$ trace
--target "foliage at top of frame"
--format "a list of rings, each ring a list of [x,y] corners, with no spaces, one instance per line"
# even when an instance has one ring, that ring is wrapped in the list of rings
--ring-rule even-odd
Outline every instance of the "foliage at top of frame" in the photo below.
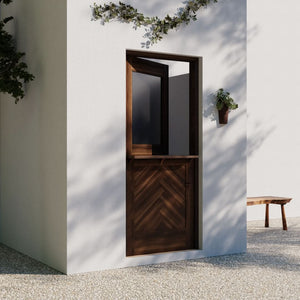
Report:
[[[95,2],[92,7],[94,20],[101,20],[103,24],[115,19],[122,22],[129,23],[133,23],[135,28],[142,26],[146,28],[146,33],[144,37],[148,39],[147,46],[155,44],[163,38],[163,35],[166,35],[170,29],[176,29],[182,24],[188,24],[192,21],[197,21],[197,11],[201,8],[205,8],[211,3],[215,3],[219,0],[189,0],[184,7],[178,9],[174,16],[167,15],[162,19],[158,18],[157,16],[151,17],[146,16],[130,5],[120,2],[116,4],[112,2],[108,4],[98,5]]]
[[[11,34],[8,33],[4,28],[6,24],[14,18],[12,17],[7,17],[0,21],[0,92],[10,94],[14,98],[16,103],[25,96],[23,84],[33,80],[34,76],[27,71],[27,64],[21,61],[25,54],[26,53],[18,52],[15,47],[15,42]],[[6,5],[12,2],[12,0],[0,0],[0,3],[6,4]]]
[[[2,2],[7,5],[8,4],[12,2],[12,0],[0,0],[0,4]]]

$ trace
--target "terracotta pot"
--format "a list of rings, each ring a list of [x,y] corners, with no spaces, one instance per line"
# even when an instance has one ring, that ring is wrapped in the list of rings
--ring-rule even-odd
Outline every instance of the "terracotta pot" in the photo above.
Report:
[[[222,109],[220,110],[218,110],[219,116],[219,124],[227,124],[228,122],[228,115],[229,111],[228,107],[224,105]]]

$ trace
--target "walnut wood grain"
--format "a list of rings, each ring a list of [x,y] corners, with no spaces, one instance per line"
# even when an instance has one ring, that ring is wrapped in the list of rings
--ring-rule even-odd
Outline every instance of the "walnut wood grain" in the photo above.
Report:
[[[265,227],[269,227],[269,203],[266,203],[265,218]]]
[[[126,50],[127,65],[126,72],[127,79],[126,90],[126,142],[127,146],[126,187],[126,252],[127,256],[198,248],[203,243],[198,239],[199,235],[198,228],[199,210],[198,195],[201,182],[198,177],[200,156],[202,157],[201,147],[199,147],[199,135],[201,131],[202,121],[199,117],[199,112],[203,112],[201,103],[202,95],[202,58],[191,56],[177,55],[144,51]],[[161,147],[154,145],[132,144],[132,72],[138,72],[161,77],[161,97],[162,101],[161,112]],[[149,58],[188,62],[190,67],[189,82],[190,86],[189,91],[189,155],[168,155],[169,123],[168,117],[169,113],[168,100],[168,70],[164,65],[142,58]]]
[[[282,216],[283,230],[287,230],[287,225],[285,213],[284,206],[284,204],[281,204],[281,212]]]
[[[200,58],[197,56],[189,56],[177,54],[173,54],[157,52],[146,51],[128,50],[126,52],[127,56],[136,57],[147,58],[163,60],[181,61],[184,62],[194,62],[198,60]]]
[[[133,159],[193,159],[200,158],[196,155],[129,155],[128,158]]]
[[[259,197],[247,197],[247,206],[263,204],[271,204],[269,203],[276,204],[285,204],[291,201],[293,199],[291,198],[284,197],[270,196],[261,196]]]
[[[169,108],[169,95],[168,90],[169,84],[168,65],[166,65],[159,63],[143,59],[133,56],[127,55],[126,82],[126,129],[126,133],[127,155],[140,154],[168,154],[169,142],[168,140],[169,124],[168,112]],[[154,76],[161,78],[161,114],[160,118],[161,128],[161,140],[159,145],[146,145],[132,144],[132,76],[132,72],[137,72]]]
[[[260,196],[258,197],[247,197],[247,206],[266,204],[265,219],[265,227],[269,227],[269,204],[276,204],[281,205],[282,222],[283,226],[283,230],[287,230],[287,223],[285,214],[284,205],[288,203],[292,200],[292,198],[273,196]]]
[[[195,248],[194,231],[194,197],[193,193],[194,183],[194,160],[169,160],[163,161],[158,159],[156,160],[131,160],[130,183],[132,187],[132,191],[127,194],[128,209],[127,220],[127,230],[130,234],[127,239],[127,255],[137,255]]]
[[[132,154],[132,71],[131,60],[130,58],[126,60],[126,154],[128,155]]]

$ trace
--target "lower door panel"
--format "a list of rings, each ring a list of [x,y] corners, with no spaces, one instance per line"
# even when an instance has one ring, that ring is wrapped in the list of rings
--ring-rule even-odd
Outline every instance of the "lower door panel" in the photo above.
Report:
[[[194,214],[195,208],[194,190],[195,184],[195,159],[130,159],[127,163],[127,203],[126,238],[127,236],[126,251],[128,256],[133,255],[146,254],[195,248],[195,218]]]

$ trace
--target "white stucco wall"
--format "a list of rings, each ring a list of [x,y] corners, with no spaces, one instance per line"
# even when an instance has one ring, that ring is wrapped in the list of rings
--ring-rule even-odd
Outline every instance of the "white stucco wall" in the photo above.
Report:
[[[26,61],[29,66],[29,70],[36,76],[35,80],[26,87],[26,97],[16,105],[13,99],[6,95],[1,94],[0,109],[0,138],[1,143],[0,154],[1,189],[0,198],[0,242],[47,264],[61,271],[66,273],[66,90],[66,1],[60,0],[47,1],[43,0],[23,0],[16,1],[8,6],[1,5],[1,13],[3,17],[11,14],[15,17],[14,24],[10,28],[16,38],[17,46],[20,51],[26,52]]]
[[[299,72],[300,66],[300,21],[299,17],[300,11],[300,2],[296,0],[284,2],[277,0],[250,0],[248,6],[248,120],[248,195],[273,195],[294,197],[293,201],[286,205],[286,217],[300,216],[300,190],[299,186],[300,170],[300,137],[299,132],[300,122],[299,113],[300,105],[300,76]],[[248,207],[248,219],[264,219],[264,209],[260,206]],[[281,218],[280,207],[270,207],[270,218]]]
[[[141,49],[143,30],[133,30],[131,25],[114,22],[103,26],[98,22],[91,21],[91,11],[89,6],[95,1],[68,0],[68,53],[67,57],[68,71],[67,129],[68,227],[68,273],[82,272],[109,268],[231,253],[243,252],[246,248],[246,60],[246,0],[222,0],[200,14],[197,22],[170,34],[148,50],[199,56],[203,56],[203,87],[204,91],[203,110],[203,168],[203,250],[187,251],[125,258],[125,251],[125,120],[125,57],[126,49]],[[229,124],[221,127],[217,124],[211,102],[211,93],[221,87],[228,89],[239,104],[239,109],[231,113]],[[164,15],[175,11],[182,1],[167,0],[139,1],[127,1],[149,15]]]
[[[170,34],[148,50],[203,56],[203,192],[203,250],[125,258],[125,49],[141,49],[143,30],[133,30],[131,26],[114,22],[104,26],[90,20],[93,1],[70,0],[66,1],[22,0],[14,3],[0,12],[4,15],[9,10],[16,18],[11,29],[15,33],[19,49],[27,53],[26,60],[36,78],[27,88],[26,98],[17,105],[7,96],[0,94],[0,241],[64,272],[70,273],[188,258],[239,252],[246,249],[246,65],[246,0],[222,0],[200,14],[197,22]],[[293,201],[285,207],[287,216],[300,216],[298,183],[299,173],[299,119],[297,114],[299,81],[299,18],[300,6],[297,0],[290,0],[288,5],[284,5],[278,0],[248,1],[248,175],[247,195],[273,194],[294,197]],[[211,102],[211,93],[221,87],[228,89],[239,105],[239,109],[231,113],[228,126],[218,126]],[[136,1],[129,2],[149,15],[163,15],[174,12],[183,2],[171,0]],[[248,219],[263,219],[264,212],[261,206],[247,208]],[[271,217],[280,217],[279,207],[270,210]]]

